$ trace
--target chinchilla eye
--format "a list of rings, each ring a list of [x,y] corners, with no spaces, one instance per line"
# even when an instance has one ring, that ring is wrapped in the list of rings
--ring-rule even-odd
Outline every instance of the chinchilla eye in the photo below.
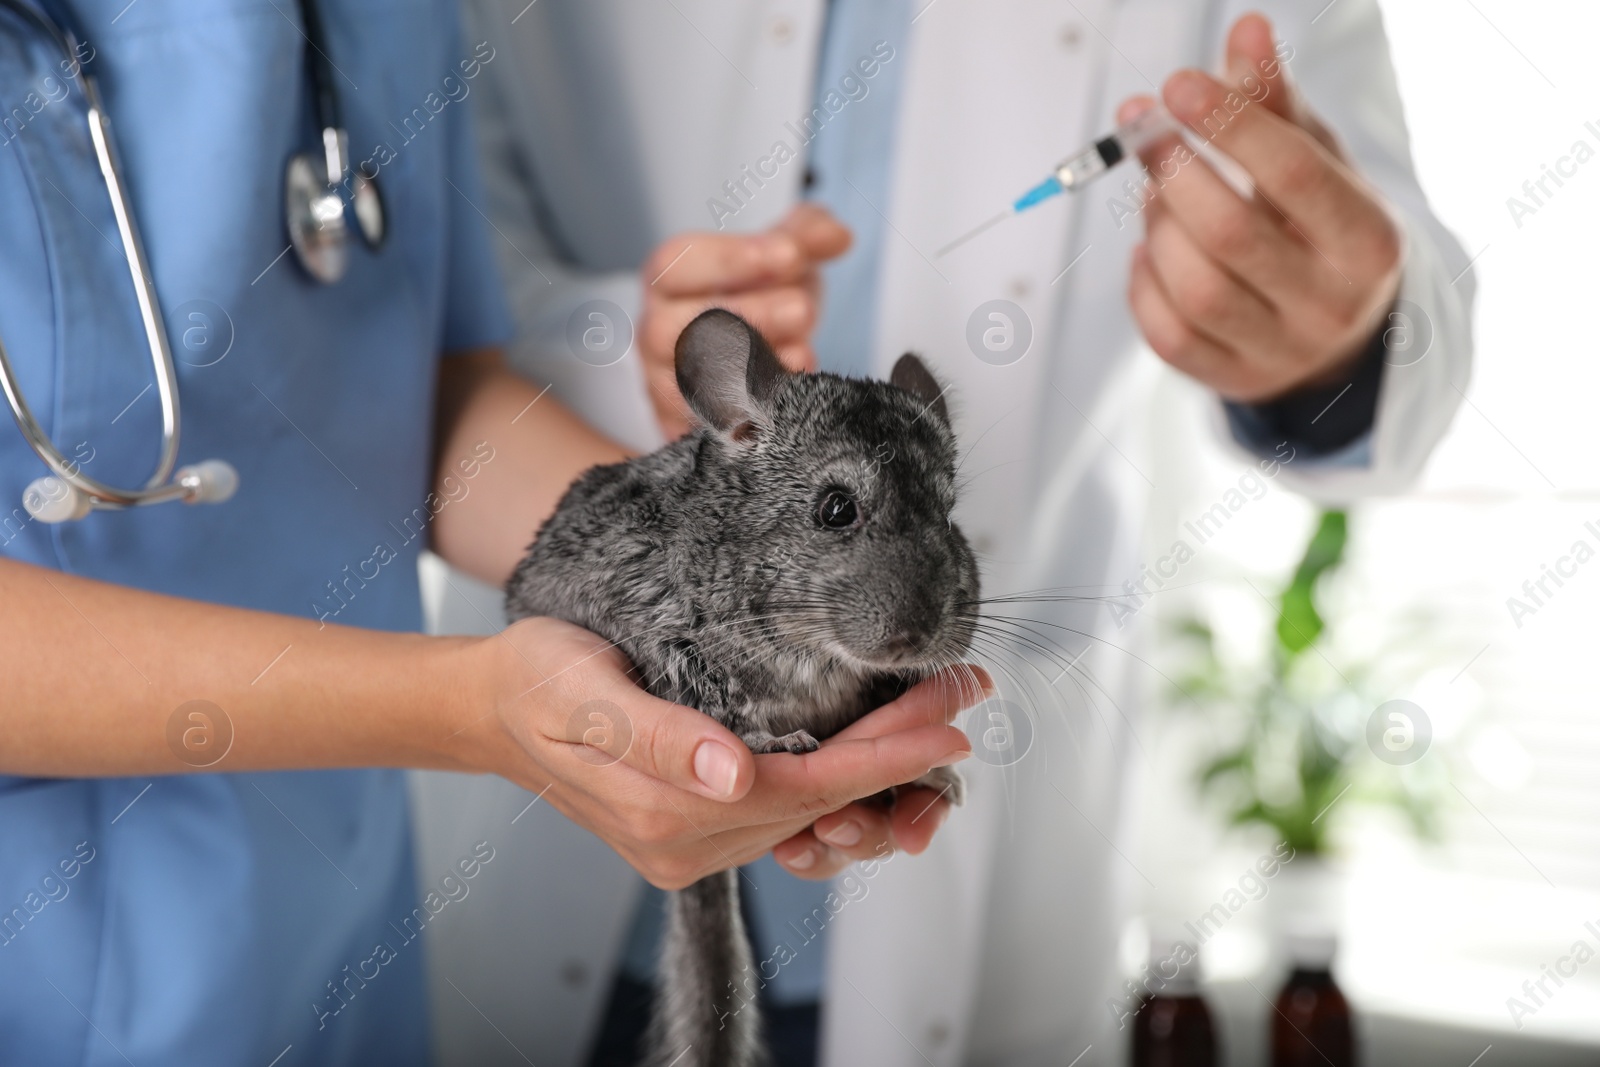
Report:
[[[839,530],[847,529],[855,525],[858,519],[858,508],[854,497],[847,491],[840,489],[830,489],[822,497],[817,509],[817,521],[825,528]]]

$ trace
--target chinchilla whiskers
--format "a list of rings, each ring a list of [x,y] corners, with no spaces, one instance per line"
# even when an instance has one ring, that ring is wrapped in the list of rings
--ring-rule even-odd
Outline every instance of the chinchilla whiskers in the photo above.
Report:
[[[763,614],[741,614],[713,623],[705,624],[692,634],[705,661],[731,673],[738,673],[748,666],[771,658],[775,649],[781,647],[789,654],[799,653],[773,623],[784,622],[787,630],[792,624],[792,616],[784,612],[772,612]]]
[[[1094,709],[1104,728],[1109,732],[1094,696],[1071,674],[1064,672],[1053,678],[1046,675],[1032,658],[1019,653],[1015,645],[985,634],[975,645],[985,651],[984,666],[992,668],[1009,682],[1009,693],[1002,687],[997,696],[1021,705],[1035,722],[1040,722],[1045,709],[1061,721],[1080,756],[1084,753],[1083,743],[1068,708],[1054,689],[1064,677],[1085,706]]]
[[[1123,720],[1136,747],[1143,751],[1143,745],[1131,720],[1115,698],[1083,664],[1074,661],[1070,668],[1065,667],[1057,678],[1048,681],[1048,687],[1053,688],[1064,676],[1088,706],[1094,708],[1109,739],[1114,740],[1114,734],[1100,709],[1096,694],[1108,704],[1118,717]],[[1016,644],[1025,643],[1014,632],[1003,630],[986,631],[985,637],[991,642],[998,641],[1011,645],[1010,652],[1016,653]],[[1022,661],[1031,665],[1031,658],[1024,656],[1018,656]]]
[[[768,607],[779,605],[800,615],[815,613],[825,620],[831,621],[839,610],[841,602],[846,602],[852,590],[835,593],[804,584],[792,593],[780,582],[774,583],[769,592]],[[955,605],[956,611],[968,602],[960,599]]]
[[[1039,710],[1033,688],[1015,668],[1013,663],[1020,662],[1037,672],[1037,668],[1015,654],[1015,650],[1000,644],[985,635],[974,643],[973,650],[982,666],[991,673],[996,682],[995,697],[1023,704],[1027,711],[1037,718]],[[969,694],[972,704],[976,704],[981,693],[976,692]]]
[[[1040,633],[1027,623],[1009,619],[985,615],[968,617],[968,623],[975,632],[985,632],[995,636],[1002,636],[1039,654],[1064,669],[1071,663],[1071,652],[1048,635]]]
[[[1101,603],[1127,599],[1125,593],[1105,594],[1087,594],[1071,593],[1050,588],[1043,588],[969,599],[961,602],[961,606],[966,607],[981,605],[1025,603]]]
[[[710,641],[702,641],[701,652],[706,660],[731,673],[741,673],[745,668],[758,663],[771,662],[780,651],[785,660],[795,663],[820,662],[832,660],[820,650],[835,630],[823,621],[806,621],[797,613],[782,611],[759,616],[743,616],[728,623]]]
[[[1045,626],[1081,637],[1088,641],[1101,644],[1124,655],[1159,676],[1193,703],[1193,698],[1182,685],[1168,675],[1154,664],[1128,649],[1108,639],[1087,631],[1081,630],[1062,624],[1039,619],[1017,619],[1013,617],[974,613],[972,617],[999,622],[1020,622],[1035,626]]]
[[[971,620],[974,625],[990,624],[1024,630],[1039,639],[1045,641],[1053,648],[1064,654],[1070,654],[1068,649],[1038,632],[1034,627],[1047,627],[1080,637],[1089,642],[1101,643],[1135,658],[1134,654],[1110,641],[1091,632],[1048,620],[995,614],[991,612],[963,610],[958,613],[964,618]]]
[[[1065,659],[1066,650],[1052,642],[1037,641],[1030,635],[1000,626],[989,626],[980,621],[974,626],[974,643],[992,651],[998,651],[1015,658],[1025,664],[1045,682],[1047,688],[1052,688],[1063,677],[1073,674],[1081,675],[1099,688],[1086,668],[1078,661],[1081,657]],[[1024,651],[1033,652],[1061,669],[1054,678],[1046,678],[1033,661]]]
[[[1061,668],[1061,676],[1075,672],[1116,708],[1116,700],[1081,663],[1081,653],[1070,660],[1063,658],[1069,651],[1035,629],[1035,620],[1015,620],[1002,617],[985,616],[984,622],[991,623],[992,627],[986,631],[992,636],[1025,647],[1042,655]],[[1051,684],[1059,680],[1060,675]]]
[[[992,666],[1003,674],[1012,682],[1016,697],[1028,696],[1031,701],[1031,688],[1015,670],[1018,665],[1036,674],[1048,685],[1049,680],[1034,662],[1019,651],[1015,643],[1005,636],[985,632],[974,635],[973,648],[985,657],[985,667]]]
[[[961,699],[962,704],[969,706],[979,703],[983,696],[983,688],[970,672],[964,669],[971,659],[971,650],[952,650],[934,657],[927,666],[930,677],[939,677],[941,687],[952,687]]]

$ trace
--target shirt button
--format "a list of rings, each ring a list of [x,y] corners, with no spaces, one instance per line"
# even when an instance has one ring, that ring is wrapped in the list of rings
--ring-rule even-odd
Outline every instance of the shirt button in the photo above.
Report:
[[[1031,283],[1029,279],[1025,277],[1017,277],[1012,280],[1009,286],[1009,291],[1013,297],[1018,300],[1026,299],[1031,292]]]
[[[926,1031],[928,1043],[935,1048],[942,1046],[950,1037],[948,1025],[941,1021],[936,1021],[930,1024]]]
[[[985,533],[981,533],[974,536],[972,543],[972,547],[977,554],[987,556],[992,554],[996,548],[994,536]]]
[[[588,980],[588,970],[581,962],[574,960],[569,960],[564,963],[561,972],[561,981],[570,988],[577,988],[583,986]]]
[[[1075,50],[1082,44],[1083,34],[1082,28],[1075,23],[1069,23],[1061,28],[1059,35],[1059,41],[1062,47],[1068,50]]]
[[[794,37],[794,23],[787,17],[780,16],[773,19],[769,28],[769,32],[775,43],[786,44]]]

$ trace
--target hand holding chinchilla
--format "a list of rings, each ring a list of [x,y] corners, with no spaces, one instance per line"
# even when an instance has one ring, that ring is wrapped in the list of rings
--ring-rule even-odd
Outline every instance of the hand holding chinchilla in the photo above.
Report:
[[[958,664],[972,639],[978,591],[974,556],[954,522],[956,447],[942,392],[918,359],[903,356],[888,384],[786,372],[764,340],[737,315],[712,309],[691,323],[677,343],[679,388],[704,427],[651,455],[590,471],[570,489],[508,584],[509,617],[555,616],[608,636],[629,658],[650,693],[700,710],[778,763],[815,759],[823,737],[850,744],[871,719],[866,712],[941,671],[947,709],[980,694],[986,680]],[[728,1067],[766,1062],[755,1006],[731,994],[752,960],[739,910],[737,872],[724,869],[692,882],[671,898],[650,1046],[651,1061]],[[964,786],[947,759],[912,777],[959,804]],[[602,710],[601,746],[619,731]]]

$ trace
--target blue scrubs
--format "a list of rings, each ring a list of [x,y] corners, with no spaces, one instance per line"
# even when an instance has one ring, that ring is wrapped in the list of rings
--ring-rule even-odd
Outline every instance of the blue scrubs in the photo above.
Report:
[[[160,505],[46,528],[19,508],[24,485],[46,471],[7,420],[0,427],[0,550],[6,557],[142,589],[379,629],[416,630],[421,620],[415,561],[425,540],[433,404],[439,353],[504,342],[512,333],[484,231],[466,100],[493,48],[462,40],[450,0],[321,0],[354,159],[377,171],[391,232],[380,252],[353,240],[349,275],[332,288],[311,283],[286,249],[282,173],[290,153],[317,146],[296,4],[283,0],[69,0],[94,59],[177,360],[183,409],[181,464],[219,456],[239,469],[239,494],[225,506]],[[64,780],[0,777],[0,1062],[46,1064],[416,1064],[430,1059],[420,936],[430,911],[414,883],[406,796],[400,771],[362,770]],[[142,484],[157,458],[158,407],[134,298],[76,93],[65,95],[58,51],[0,8],[0,332],[32,407],[60,447],[103,481]],[[88,624],[60,635],[64,643],[100,641]],[[129,687],[145,685],[135,667],[112,656]],[[31,668],[0,651],[0,676]],[[46,706],[7,711],[48,716],[64,710]],[[281,650],[260,649],[263,669]]]

